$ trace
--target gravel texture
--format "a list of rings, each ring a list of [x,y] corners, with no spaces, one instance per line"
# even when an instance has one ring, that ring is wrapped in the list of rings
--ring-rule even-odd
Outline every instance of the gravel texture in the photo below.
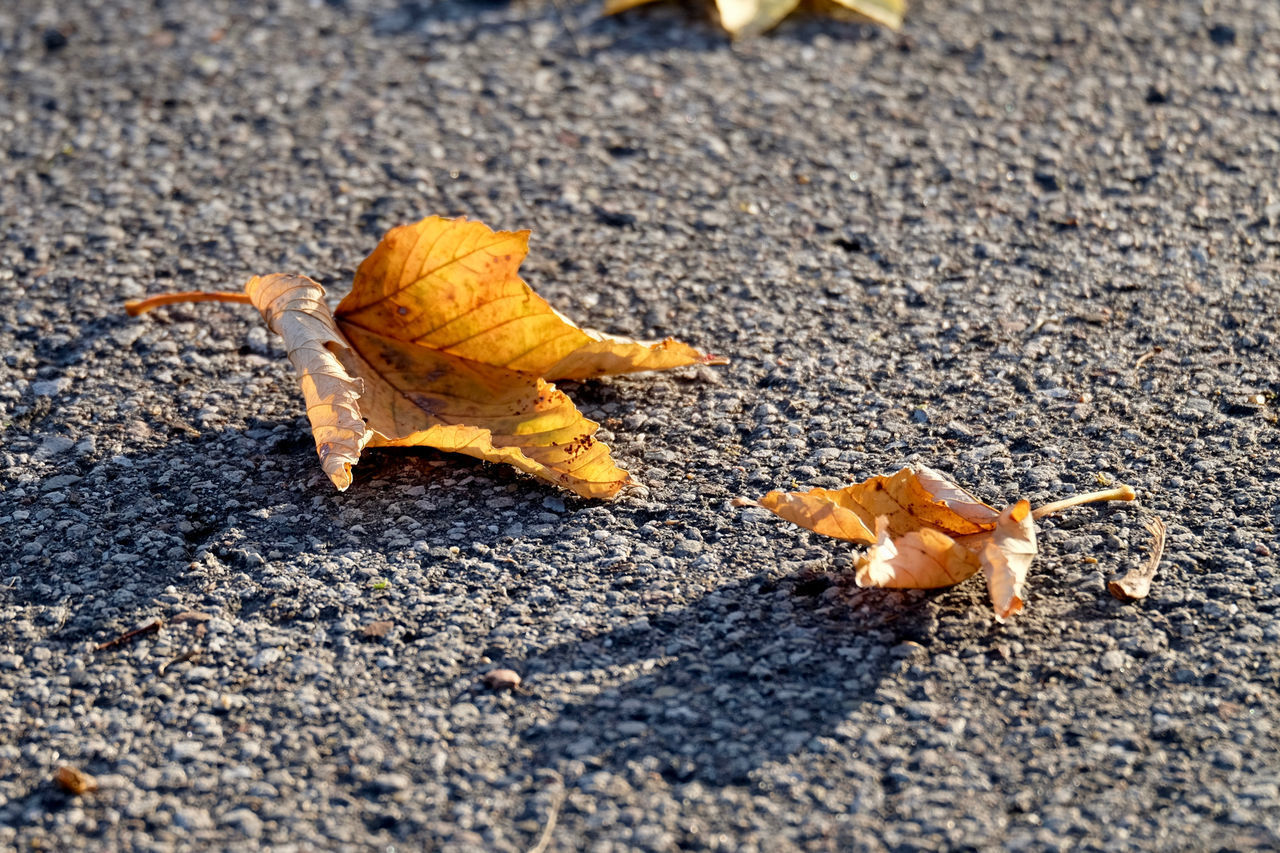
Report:
[[[902,34],[799,15],[765,38],[731,45],[698,4],[659,4],[606,21],[578,2],[141,2],[5,0],[0,22],[0,849],[528,850],[550,827],[549,850],[1237,849],[1280,846],[1279,567],[1280,5],[1270,0],[1060,3],[1053,0],[916,0]],[[677,335],[733,364],[585,383],[570,391],[644,487],[608,505],[579,501],[509,470],[430,452],[370,452],[344,495],[322,476],[280,345],[245,306],[180,306],[130,320],[121,300],[170,289],[236,288],[253,273],[304,271],[340,292],[385,228],[436,212],[535,232],[525,277],[554,304],[589,325],[636,336]],[[917,460],[944,470],[991,502],[1052,500],[1114,479],[1139,489],[1139,504],[1080,508],[1043,524],[1025,612],[998,627],[977,581],[934,595],[856,590],[849,576],[855,551],[729,501],[779,487],[837,485]],[[1169,523],[1169,547],[1150,599],[1126,606],[1109,597],[1104,583],[1145,559],[1151,513]],[[73,797],[52,782],[64,763],[94,774],[100,789]],[[157,619],[166,625],[99,651],[96,646]]]

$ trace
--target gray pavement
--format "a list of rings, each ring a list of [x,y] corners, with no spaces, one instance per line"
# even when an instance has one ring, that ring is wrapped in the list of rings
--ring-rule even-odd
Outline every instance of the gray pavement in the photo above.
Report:
[[[1270,1],[918,0],[901,34],[798,15],[767,38],[731,45],[698,4],[665,3],[599,22],[592,6],[538,1],[6,2],[0,21],[0,848],[75,850],[588,850],[1248,849],[1280,846],[1277,344],[1280,334],[1280,5]],[[677,335],[733,364],[579,384],[570,390],[644,488],[609,505],[577,500],[507,469],[425,451],[368,453],[349,492],[336,494],[319,468],[287,362],[247,306],[180,306],[134,321],[120,302],[159,290],[239,287],[252,273],[303,271],[340,293],[384,229],[431,213],[534,231],[525,278],[558,307],[588,325],[635,336]],[[1043,525],[1025,613],[998,627],[977,581],[934,595],[856,590],[851,549],[728,502],[779,487],[841,484],[914,461],[937,467],[991,502],[1049,501],[1114,479],[1139,489],[1140,504],[1077,509]],[[1107,596],[1105,580],[1145,560],[1151,514],[1169,522],[1169,548],[1150,599],[1125,606]],[[99,791],[73,798],[51,782],[64,763],[96,775]],[[481,679],[496,666],[521,673],[519,692],[493,691]],[[167,626],[95,652],[98,645],[158,618]]]

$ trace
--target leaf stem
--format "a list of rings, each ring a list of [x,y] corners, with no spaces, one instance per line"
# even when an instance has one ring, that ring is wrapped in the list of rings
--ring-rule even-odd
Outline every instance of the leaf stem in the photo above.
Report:
[[[1059,512],[1065,509],[1089,503],[1116,500],[1131,501],[1136,499],[1136,493],[1132,487],[1125,485],[1121,485],[1114,488],[1078,495],[1044,505],[1033,510],[1032,516],[1036,519]]]
[[[189,291],[154,295],[140,300],[132,300],[125,303],[125,310],[131,316],[137,316],[159,307],[173,304],[201,302],[216,302],[252,304],[248,295],[242,292],[210,291]]]

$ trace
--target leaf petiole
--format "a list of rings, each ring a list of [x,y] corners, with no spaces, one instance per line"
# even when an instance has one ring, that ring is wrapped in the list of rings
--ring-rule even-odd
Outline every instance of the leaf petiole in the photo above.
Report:
[[[137,316],[159,307],[173,304],[201,302],[215,302],[253,304],[245,292],[205,291],[189,291],[154,295],[143,299],[127,301],[124,307],[129,316]]]
[[[1114,488],[1078,495],[1067,498],[1047,504],[1033,510],[1032,515],[1035,520],[1061,511],[1069,508],[1089,503],[1114,500],[1131,501],[1136,499],[1136,492],[1130,486],[1121,485]]]

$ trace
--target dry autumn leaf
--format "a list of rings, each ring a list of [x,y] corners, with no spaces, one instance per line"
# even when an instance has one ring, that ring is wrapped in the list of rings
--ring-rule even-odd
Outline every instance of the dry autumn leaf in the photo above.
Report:
[[[1167,530],[1165,523],[1160,518],[1152,518],[1143,524],[1153,537],[1150,557],[1143,566],[1132,569],[1121,578],[1108,582],[1108,590],[1117,599],[1127,602],[1135,601],[1145,598],[1149,592],[1163,555]]]
[[[517,273],[527,252],[529,232],[496,232],[481,223],[431,217],[390,231],[358,269],[351,292],[331,312],[319,284],[302,275],[274,274],[250,279],[243,293],[186,293],[161,295],[125,305],[133,316],[162,305],[194,301],[247,302],[257,307],[270,329],[280,335],[299,378],[322,467],[340,491],[351,485],[351,469],[366,447],[425,446],[508,464],[588,498],[611,498],[629,482],[629,475],[614,463],[607,447],[594,438],[599,425],[585,418],[551,380],[576,379],[697,364],[726,363],[676,341],[643,342],[580,329],[534,293]]]
[[[985,504],[937,472],[923,467],[902,469],[893,475],[874,477],[838,490],[816,489],[806,492],[769,492],[755,504],[799,525],[822,534],[870,546],[857,563],[855,579],[859,586],[925,589],[954,585],[983,570],[997,620],[1002,621],[1022,608],[1026,572],[1037,551],[1034,519],[1083,503],[1107,500],[1134,500],[1135,492],[1126,486],[1074,497],[1032,510],[1027,500],[1019,501],[1002,511]]]
[[[734,37],[754,35],[770,30],[801,4],[802,0],[715,0],[722,25]],[[906,5],[905,0],[826,0],[812,3],[828,12],[850,12],[894,29],[901,27]],[[649,3],[654,0],[606,0],[604,11],[606,15],[616,14]]]

